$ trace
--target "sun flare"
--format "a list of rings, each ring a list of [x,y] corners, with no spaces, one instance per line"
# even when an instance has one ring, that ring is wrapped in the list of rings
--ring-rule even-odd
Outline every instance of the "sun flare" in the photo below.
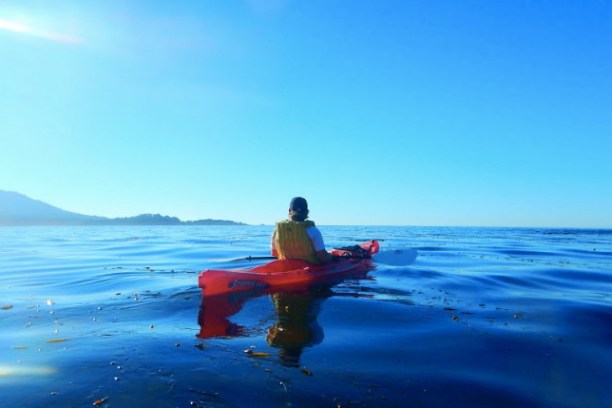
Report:
[[[11,31],[19,32],[23,32],[27,33],[29,29],[25,26],[21,24],[15,23],[9,21],[3,20],[0,19],[0,29],[3,29]]]
[[[56,42],[75,44],[80,44],[84,41],[76,37],[47,31],[38,29],[22,24],[6,20],[0,19],[0,30],[4,30],[24,34],[43,39]]]

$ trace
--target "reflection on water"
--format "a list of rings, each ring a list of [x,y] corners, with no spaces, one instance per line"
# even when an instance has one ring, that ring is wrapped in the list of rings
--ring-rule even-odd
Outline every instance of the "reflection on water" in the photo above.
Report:
[[[275,323],[266,329],[266,340],[269,346],[279,349],[279,356],[283,365],[290,367],[296,367],[300,365],[300,358],[305,347],[309,347],[321,343],[324,337],[323,330],[317,320],[323,302],[332,295],[330,289],[318,288],[312,291],[285,291],[273,292],[268,294],[275,311]],[[241,292],[232,294],[209,297],[203,297],[198,315],[198,323],[200,327],[199,338],[204,339],[218,337],[241,337],[249,335],[244,328],[231,321],[230,317],[238,314],[247,300],[263,295]]]
[[[267,341],[270,346],[280,349],[280,357],[284,364],[290,366],[298,366],[303,349],[320,343],[323,338],[323,330],[316,320],[320,310],[321,303],[328,297],[324,296],[300,293],[281,293],[271,295],[276,313],[277,319],[276,323],[268,329]]]

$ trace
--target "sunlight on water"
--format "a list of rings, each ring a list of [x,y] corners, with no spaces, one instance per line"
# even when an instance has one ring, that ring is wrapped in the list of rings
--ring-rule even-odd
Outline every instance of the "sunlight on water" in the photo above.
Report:
[[[56,373],[57,371],[51,367],[35,366],[22,366],[16,365],[14,366],[0,366],[0,377],[12,377],[18,376],[22,377],[41,376],[51,375]]]

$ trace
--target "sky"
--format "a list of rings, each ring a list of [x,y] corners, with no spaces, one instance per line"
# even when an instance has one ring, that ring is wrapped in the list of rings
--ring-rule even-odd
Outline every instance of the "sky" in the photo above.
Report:
[[[322,225],[612,227],[612,2],[603,0],[404,0],[390,1],[288,0],[183,1],[1,0],[0,5],[0,189],[18,192],[72,212],[111,217],[156,213],[192,220],[207,218],[226,219],[253,224],[271,224],[286,217],[290,198],[298,195],[308,198],[311,219]]]

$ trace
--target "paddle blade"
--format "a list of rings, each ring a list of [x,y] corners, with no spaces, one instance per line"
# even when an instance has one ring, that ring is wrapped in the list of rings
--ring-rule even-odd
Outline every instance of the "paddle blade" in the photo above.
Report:
[[[382,250],[372,256],[375,263],[383,264],[391,266],[406,266],[412,264],[416,259],[418,255],[418,251],[414,248],[403,248],[405,249],[387,250]]]

